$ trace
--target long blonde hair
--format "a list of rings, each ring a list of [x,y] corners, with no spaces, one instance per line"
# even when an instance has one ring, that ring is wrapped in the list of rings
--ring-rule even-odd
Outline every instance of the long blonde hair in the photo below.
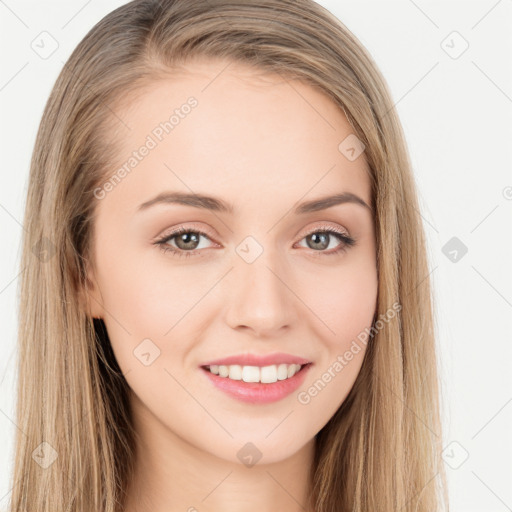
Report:
[[[311,509],[317,512],[433,512],[448,506],[445,474],[441,457],[442,439],[433,311],[425,240],[411,167],[402,129],[385,81],[365,48],[335,16],[311,0],[210,0],[204,2],[179,0],[135,0],[111,12],[93,27],[70,56],[57,80],[44,110],[32,157],[25,216],[20,288],[17,426],[10,512],[120,511],[132,468],[136,439],[128,399],[128,386],[116,362],[102,321],[87,317],[81,302],[82,291],[88,286],[87,263],[91,261],[96,187],[103,181],[117,154],[111,135],[127,129],[112,107],[153,81],[199,55],[250,64],[262,71],[304,81],[326,93],[346,116],[357,137],[365,144],[365,156],[370,168],[375,219],[379,284],[377,318],[397,302],[402,306],[396,318],[371,337],[359,375],[346,400],[318,435],[311,477]]]

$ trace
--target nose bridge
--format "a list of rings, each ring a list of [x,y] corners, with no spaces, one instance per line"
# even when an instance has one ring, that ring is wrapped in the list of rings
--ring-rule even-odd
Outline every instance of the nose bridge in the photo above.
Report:
[[[229,301],[228,322],[232,328],[245,327],[253,330],[260,335],[269,334],[291,324],[294,318],[294,295],[286,285],[286,273],[276,251],[267,248],[263,250],[255,260],[249,263],[250,259],[245,258],[244,253],[235,255],[234,267],[229,286],[233,292],[230,296]],[[241,248],[248,248],[242,243]]]

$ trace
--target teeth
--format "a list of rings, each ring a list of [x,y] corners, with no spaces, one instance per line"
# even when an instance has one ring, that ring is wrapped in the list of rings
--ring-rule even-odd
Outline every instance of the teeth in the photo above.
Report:
[[[228,377],[233,380],[241,380],[242,378],[242,367],[238,365],[233,365],[228,367],[228,371],[229,371]]]
[[[230,365],[211,365],[209,369],[211,373],[234,380],[242,380],[245,382],[251,382],[272,383],[292,377],[301,369],[301,364],[281,364],[262,367],[252,366]]]

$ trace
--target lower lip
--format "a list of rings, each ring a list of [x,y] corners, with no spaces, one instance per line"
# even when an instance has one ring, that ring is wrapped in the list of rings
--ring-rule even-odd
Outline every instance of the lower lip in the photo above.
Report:
[[[241,380],[234,380],[211,373],[208,369],[200,368],[215,386],[219,389],[232,397],[247,403],[270,403],[278,401],[293,393],[303,382],[311,364],[310,362],[292,377],[273,383],[248,383]]]

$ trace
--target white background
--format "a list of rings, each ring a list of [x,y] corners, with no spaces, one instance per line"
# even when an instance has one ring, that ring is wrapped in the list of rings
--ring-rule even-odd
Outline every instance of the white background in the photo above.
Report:
[[[510,268],[512,260],[512,0],[452,1],[403,0],[389,1],[321,0],[321,4],[333,12],[369,50],[388,83],[406,134],[422,206],[422,215],[429,242],[429,255],[436,300],[436,320],[442,374],[444,439],[452,512],[512,512],[512,281]],[[0,484],[0,509],[6,508],[11,487],[9,477],[12,465],[14,433],[16,323],[21,227],[30,159],[43,107],[64,61],[94,24],[125,1],[24,1],[0,0],[0,94],[1,122],[0,227],[2,236],[0,258]],[[30,47],[42,31],[48,31],[58,43],[58,50],[44,60]],[[457,237],[469,250],[454,263],[441,251],[450,238]],[[470,46],[459,57],[465,39]]]

